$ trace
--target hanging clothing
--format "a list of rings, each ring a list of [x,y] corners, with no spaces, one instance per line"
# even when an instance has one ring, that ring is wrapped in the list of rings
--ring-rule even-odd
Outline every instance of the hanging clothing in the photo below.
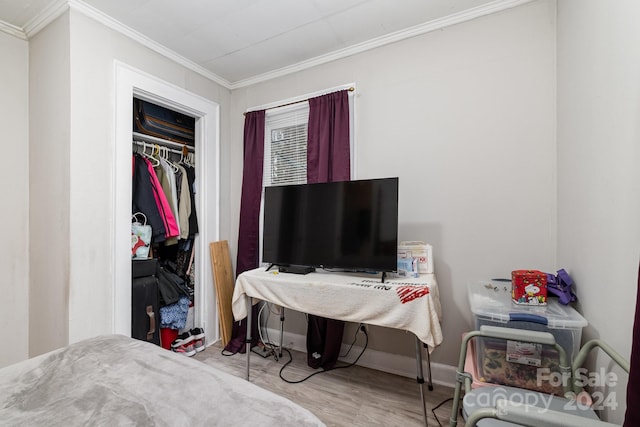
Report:
[[[155,157],[158,162],[158,165],[154,166],[154,170],[162,188],[162,190],[167,200],[171,212],[175,219],[178,230],[178,234],[175,236],[167,237],[164,243],[166,245],[174,245],[178,243],[179,229],[179,222],[177,214],[177,209],[175,185],[175,177],[172,169],[166,160],[160,157]]]
[[[155,200],[162,219],[163,220],[166,232],[165,237],[167,238],[174,237],[179,235],[179,231],[176,220],[171,210],[170,205],[162,188],[152,164],[149,160],[142,158],[142,159],[146,164],[152,184],[153,190],[153,196]]]
[[[178,212],[180,231],[180,239],[187,239],[189,236],[189,221],[190,219],[192,206],[191,201],[191,195],[189,189],[189,184],[185,167],[181,165],[177,165],[178,171],[176,174],[176,179],[178,186]]]
[[[136,154],[132,157],[133,165],[132,200],[132,208],[133,212],[142,212],[147,218],[147,223],[152,227],[152,242],[163,242],[166,238],[166,232],[165,223],[159,210],[153,193],[157,191],[154,187],[146,163],[142,157]]]
[[[178,203],[177,201],[178,197],[175,179],[175,173],[173,167],[166,159],[158,157],[159,165],[153,168],[154,169],[164,192],[172,212],[176,220],[178,228],[179,230],[178,209]]]
[[[191,166],[185,165],[185,170],[187,174],[188,184],[188,188],[190,193],[191,201],[191,213],[189,217],[189,237],[192,237],[199,233],[195,201],[195,168]]]

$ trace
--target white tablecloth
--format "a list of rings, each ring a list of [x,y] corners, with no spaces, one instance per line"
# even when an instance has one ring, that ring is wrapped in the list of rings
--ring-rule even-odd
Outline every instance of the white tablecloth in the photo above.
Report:
[[[304,275],[266,271],[264,267],[241,273],[237,279],[232,300],[232,308],[235,319],[240,320],[247,316],[247,296],[271,302],[289,309],[334,319],[394,328],[411,332],[432,349],[439,345],[443,339],[440,325],[441,311],[438,286],[434,274],[423,274],[419,278],[405,279],[389,279],[381,283],[379,275],[357,274],[319,271]]]

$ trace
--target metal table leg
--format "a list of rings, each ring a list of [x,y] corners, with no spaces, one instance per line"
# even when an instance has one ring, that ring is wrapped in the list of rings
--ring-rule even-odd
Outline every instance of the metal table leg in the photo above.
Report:
[[[247,314],[246,341],[246,380],[249,381],[250,364],[251,344],[252,339],[251,335],[252,315],[252,298],[246,295],[248,309]]]
[[[430,355],[429,350],[427,345],[423,343],[423,346],[426,350],[427,359],[428,377],[428,383],[427,381],[429,391],[433,391],[432,374],[430,360]]]
[[[279,358],[282,358],[283,352],[283,340],[284,320],[285,320],[284,313],[284,307],[280,306],[280,332],[279,353]]]
[[[422,362],[422,343],[416,336],[416,352],[417,374],[417,382],[419,385],[423,411],[424,422],[425,426],[428,426],[427,415],[427,411],[425,398],[424,391],[424,382]],[[429,388],[432,389],[432,386]],[[429,371],[430,373],[430,366]]]

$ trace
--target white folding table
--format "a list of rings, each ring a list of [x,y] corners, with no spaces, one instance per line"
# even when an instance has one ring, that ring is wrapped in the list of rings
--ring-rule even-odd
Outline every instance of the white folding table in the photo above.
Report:
[[[427,415],[423,389],[424,383],[422,364],[422,348],[427,345],[428,369],[428,387],[432,388],[429,352],[441,343],[443,338],[440,325],[441,313],[438,285],[434,274],[424,274],[417,278],[388,279],[382,282],[380,276],[365,274],[319,271],[303,275],[268,271],[264,267],[242,273],[237,278],[232,299],[232,310],[236,320],[247,318],[247,325],[251,325],[251,306],[259,300],[267,301],[285,308],[337,320],[375,325],[409,331],[416,336],[417,381],[420,387],[425,425],[427,421]],[[247,327],[247,350],[246,379],[249,380],[251,336],[251,327]]]

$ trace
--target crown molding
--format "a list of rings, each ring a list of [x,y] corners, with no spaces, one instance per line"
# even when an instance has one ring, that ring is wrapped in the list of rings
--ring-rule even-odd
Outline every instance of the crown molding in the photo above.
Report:
[[[172,50],[125,25],[104,13],[80,0],[67,0],[71,9],[97,21],[102,24],[115,31],[170,59],[179,64],[230,90],[231,83],[225,79],[219,76],[190,60],[180,55]]]
[[[490,3],[421,24],[322,55],[288,66],[234,82],[229,81],[136,31],[80,0],[56,0],[30,20],[23,29],[0,20],[0,31],[4,32],[24,40],[28,40],[67,10],[71,9],[93,19],[177,63],[230,90],[241,88],[280,77],[361,53],[396,42],[431,32],[528,3],[535,0],[497,0]]]
[[[52,3],[25,25],[24,29],[0,21],[0,31],[6,32],[19,38],[26,40],[32,37],[65,12],[70,9],[78,12],[139,43],[148,48],[195,72],[210,80],[211,80],[230,90],[230,82],[147,37],[123,24],[93,7],[80,0],[58,0]]]
[[[57,0],[50,3],[38,14],[27,22],[23,29],[28,39],[32,37],[69,9],[68,0]]]
[[[2,32],[15,37],[26,41],[28,38],[26,34],[22,28],[16,26],[0,20],[0,32]]]
[[[461,12],[450,15],[376,38],[319,56],[282,68],[232,83],[230,89],[235,89],[248,86],[311,68],[320,65],[357,54],[403,40],[414,37],[464,22],[525,4],[535,0],[496,0],[496,1]]]

